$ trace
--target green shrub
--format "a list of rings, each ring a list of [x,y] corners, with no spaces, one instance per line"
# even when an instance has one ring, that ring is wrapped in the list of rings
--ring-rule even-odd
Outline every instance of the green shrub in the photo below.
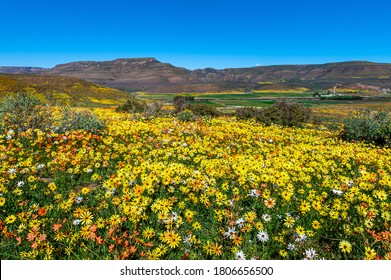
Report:
[[[349,117],[344,120],[343,128],[341,134],[341,138],[345,140],[362,141],[369,143],[372,143],[383,146],[391,146],[391,113],[384,111],[376,111],[368,109],[366,110],[353,112]]]
[[[196,116],[213,116],[211,117],[219,116],[220,114],[218,110],[215,107],[209,106],[205,104],[192,104],[188,106],[187,105],[187,109],[191,111]]]
[[[236,118],[244,120],[249,119],[255,119],[259,113],[260,110],[254,107],[242,107],[235,110],[234,114],[236,117]]]
[[[71,130],[86,130],[96,134],[100,133],[106,126],[104,121],[100,120],[98,116],[96,116],[93,112],[85,110],[79,112],[72,110],[69,108],[63,108],[61,114],[61,118],[59,122],[59,126],[57,129],[58,132],[63,132]]]
[[[311,118],[311,109],[303,106],[297,103],[287,101],[283,99],[279,101],[271,106],[260,110],[256,116],[256,120],[265,124],[268,125],[274,124],[291,127],[300,127]]]
[[[49,130],[52,128],[53,120],[52,113],[49,107],[42,104],[38,99],[31,95],[24,93],[17,93],[16,95],[7,97],[0,103],[0,117],[1,121],[0,128],[3,131],[10,128],[20,131],[25,131],[29,129],[39,129],[43,131]]]
[[[177,118],[181,121],[188,121],[192,120],[193,116],[193,113],[189,110],[186,110],[179,112],[177,116]]]
[[[138,113],[140,113],[144,112],[145,108],[146,105],[144,101],[137,98],[133,96],[130,96],[126,103],[122,105],[117,107],[116,110],[118,112]]]

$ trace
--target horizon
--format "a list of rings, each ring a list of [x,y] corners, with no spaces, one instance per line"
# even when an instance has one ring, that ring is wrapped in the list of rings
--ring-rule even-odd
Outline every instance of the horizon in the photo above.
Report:
[[[0,65],[0,67],[30,67],[35,68],[50,69],[55,67],[59,65],[72,63],[91,62],[109,62],[117,60],[138,59],[154,59],[161,63],[174,65],[174,67],[185,68],[189,70],[198,70],[210,68],[214,67],[207,66],[203,68],[197,68],[191,69],[180,65],[176,65],[168,61],[163,61],[157,58],[153,57],[119,57],[114,59],[102,60],[84,60],[72,61],[56,64],[51,67],[47,67],[31,65]],[[219,71],[220,70],[232,68],[248,68],[261,67],[284,66],[289,66],[312,65],[321,65],[330,64],[347,63],[351,62],[360,63],[364,63],[387,64],[391,64],[390,62],[371,61],[365,60],[349,60],[345,61],[330,61],[322,63],[294,63],[286,64],[288,63],[278,64],[274,64],[260,65],[239,67],[214,68]]]
[[[113,60],[119,57],[154,57],[160,61],[168,62],[176,66],[193,70],[211,67],[217,69],[280,65],[322,64],[341,61],[380,61],[384,63],[391,63],[391,59],[388,15],[391,5],[387,0],[374,0],[369,3],[363,0],[321,1],[315,5],[309,0],[254,1],[190,0],[185,3],[178,0],[157,1],[147,0],[142,2],[136,1],[114,0],[110,1],[98,0],[93,2],[70,0],[64,4],[47,0],[31,1],[22,0],[15,2],[11,1],[4,3],[0,12],[0,24],[5,27],[1,30],[0,43],[0,66],[25,66],[51,68],[56,65],[77,61],[102,61]]]

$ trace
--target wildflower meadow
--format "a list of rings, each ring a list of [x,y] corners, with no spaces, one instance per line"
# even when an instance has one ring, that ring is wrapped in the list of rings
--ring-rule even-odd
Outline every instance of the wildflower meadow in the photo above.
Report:
[[[19,130],[2,119],[3,132],[0,137],[0,259],[133,259],[142,260],[221,259],[391,259],[391,148],[341,140],[336,132],[319,127],[284,127],[276,125],[265,126],[252,120],[242,120],[226,116],[212,118],[204,117],[182,120],[175,116],[143,118],[109,109],[95,109],[94,113],[105,124],[97,129],[31,129]]]

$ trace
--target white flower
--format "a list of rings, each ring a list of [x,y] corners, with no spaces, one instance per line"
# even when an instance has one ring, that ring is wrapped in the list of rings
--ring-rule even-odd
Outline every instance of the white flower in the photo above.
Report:
[[[9,133],[6,137],[7,141],[8,140],[12,139],[12,135],[9,135]]]
[[[312,248],[309,249],[305,251],[306,259],[314,259],[317,255],[318,257],[318,255],[314,249]]]
[[[332,192],[337,195],[339,196],[342,195],[343,192],[341,190],[333,189]]]
[[[87,173],[91,173],[93,170],[91,168],[87,168],[86,171]]]
[[[301,234],[303,235],[297,235],[295,241],[298,242],[304,242],[307,238],[305,234]]]
[[[73,225],[79,225],[81,221],[80,219],[77,219],[73,221]]]
[[[236,260],[246,260],[245,253],[244,255],[243,251],[239,251],[235,253],[235,256]]]
[[[25,183],[23,181],[19,181],[17,184],[17,187],[22,187]]]
[[[45,165],[41,163],[37,165],[37,169],[42,169]]]
[[[261,232],[258,232],[257,237],[258,240],[262,242],[267,242],[269,240],[269,236],[267,232],[263,231],[259,231]]]
[[[271,216],[268,214],[264,214],[263,213],[262,218],[265,222],[267,222],[271,221]]]
[[[231,240],[236,234],[235,228],[228,228],[228,231],[224,233],[224,236],[228,238],[228,236]]]
[[[292,251],[296,249],[296,246],[294,244],[290,243],[289,243],[287,248],[289,248],[287,249]]]
[[[172,212],[170,216],[171,220],[173,221],[177,221],[178,219],[178,214],[176,212]]]
[[[260,195],[258,191],[259,190],[253,189],[252,189],[249,194],[251,197],[258,197]]]
[[[9,168],[7,172],[9,173],[7,174],[15,174],[16,172],[16,168],[11,168],[10,169]]]
[[[242,228],[244,226],[245,220],[243,218],[239,218],[235,223],[237,224],[239,228]]]
[[[187,246],[191,246],[191,242],[190,241],[192,237],[192,235],[190,234],[186,236],[185,237],[183,241]]]
[[[77,197],[75,200],[77,204],[79,204],[83,201],[83,197]]]

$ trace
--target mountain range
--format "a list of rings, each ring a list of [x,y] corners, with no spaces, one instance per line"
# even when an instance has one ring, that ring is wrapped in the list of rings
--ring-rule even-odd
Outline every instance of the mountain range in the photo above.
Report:
[[[52,68],[24,67],[0,67],[0,73],[15,74],[27,74],[53,76],[63,76],[79,78],[97,84],[130,92],[143,91],[153,93],[209,92],[241,91],[258,90],[275,91],[296,90],[327,90],[336,86],[350,89],[366,91],[387,91],[391,86],[391,63],[378,63],[363,61],[355,61],[319,64],[262,66],[245,68],[238,68],[216,69],[210,68],[191,70],[158,61],[154,58],[125,58],[108,61],[82,61],[56,65]]]

